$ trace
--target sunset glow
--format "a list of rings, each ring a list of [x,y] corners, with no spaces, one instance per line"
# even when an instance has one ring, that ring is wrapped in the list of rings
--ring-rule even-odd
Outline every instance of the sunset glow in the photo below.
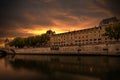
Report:
[[[36,35],[40,35],[46,33],[46,31],[51,29],[47,29],[39,30],[40,29],[36,30],[37,29],[33,30],[35,29],[31,30],[24,30],[25,32],[31,34]],[[55,31],[56,34],[65,32],[69,32],[67,31],[65,31],[58,28],[53,28],[55,29],[52,29],[52,31]]]
[[[4,43],[2,43],[1,42],[0,47],[4,47]]]
[[[75,0],[76,1],[72,0],[27,0],[23,1],[19,0],[14,0],[10,1],[2,0],[1,3],[2,4],[0,8],[1,19],[0,24],[0,45],[2,45],[4,41],[3,39],[11,37],[15,38],[16,37],[25,37],[29,36],[38,35],[45,33],[46,33],[47,30],[51,30],[56,32],[57,33],[61,33],[70,31],[79,30],[92,27],[98,26],[100,21],[103,19],[108,18],[113,16],[120,17],[119,14],[120,14],[119,10],[120,10],[118,6],[119,6],[118,1],[116,0]]]

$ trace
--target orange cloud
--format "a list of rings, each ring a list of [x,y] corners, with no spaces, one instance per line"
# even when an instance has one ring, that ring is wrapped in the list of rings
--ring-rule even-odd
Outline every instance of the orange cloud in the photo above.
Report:
[[[79,18],[72,16],[66,16],[72,18],[76,21],[67,22],[69,21],[63,21],[55,19],[52,20],[52,22],[56,25],[54,26],[44,26],[44,27],[40,25],[30,25],[29,24],[30,28],[21,28],[20,30],[22,33],[31,34],[31,36],[34,35],[39,35],[45,33],[46,33],[47,30],[52,30],[56,32],[57,33],[62,33],[70,31],[79,30],[92,27],[98,26],[101,19],[102,18],[97,18],[85,17],[85,21],[84,18],[79,19]],[[27,34],[26,36],[28,36]]]
[[[4,47],[4,43],[0,43],[0,48],[3,47]]]

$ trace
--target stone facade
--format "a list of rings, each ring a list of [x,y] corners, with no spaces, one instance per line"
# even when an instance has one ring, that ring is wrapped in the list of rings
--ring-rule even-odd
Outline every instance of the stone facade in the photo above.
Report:
[[[117,23],[120,23],[120,21],[115,17],[111,18],[105,19],[101,21],[98,27],[95,27],[81,30],[68,32],[59,34],[55,34],[51,36],[50,42],[52,47],[57,46],[80,46],[84,45],[99,44],[105,44],[112,43],[116,40],[113,39],[110,39],[102,35],[105,33],[105,28],[111,25],[113,25]]]

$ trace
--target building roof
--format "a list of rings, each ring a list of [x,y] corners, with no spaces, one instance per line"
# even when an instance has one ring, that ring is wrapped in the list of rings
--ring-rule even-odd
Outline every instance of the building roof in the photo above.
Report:
[[[80,32],[85,32],[89,30],[99,29],[101,27],[94,27],[86,29],[85,29],[73,31],[62,33],[52,35],[55,36],[60,35],[73,33]]]
[[[109,24],[111,22],[118,22],[119,20],[115,17],[110,17],[112,18],[103,19],[100,23],[99,25]]]

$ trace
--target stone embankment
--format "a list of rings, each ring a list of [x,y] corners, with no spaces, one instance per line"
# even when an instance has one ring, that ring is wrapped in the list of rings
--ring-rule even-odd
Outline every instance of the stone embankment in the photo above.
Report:
[[[76,46],[68,46],[58,47],[58,49],[56,50],[54,50],[49,47],[35,48],[21,48],[23,49],[15,48],[14,50],[16,54],[88,54],[103,55],[120,55],[120,44],[97,44],[99,45],[95,44],[97,45],[90,45]]]

